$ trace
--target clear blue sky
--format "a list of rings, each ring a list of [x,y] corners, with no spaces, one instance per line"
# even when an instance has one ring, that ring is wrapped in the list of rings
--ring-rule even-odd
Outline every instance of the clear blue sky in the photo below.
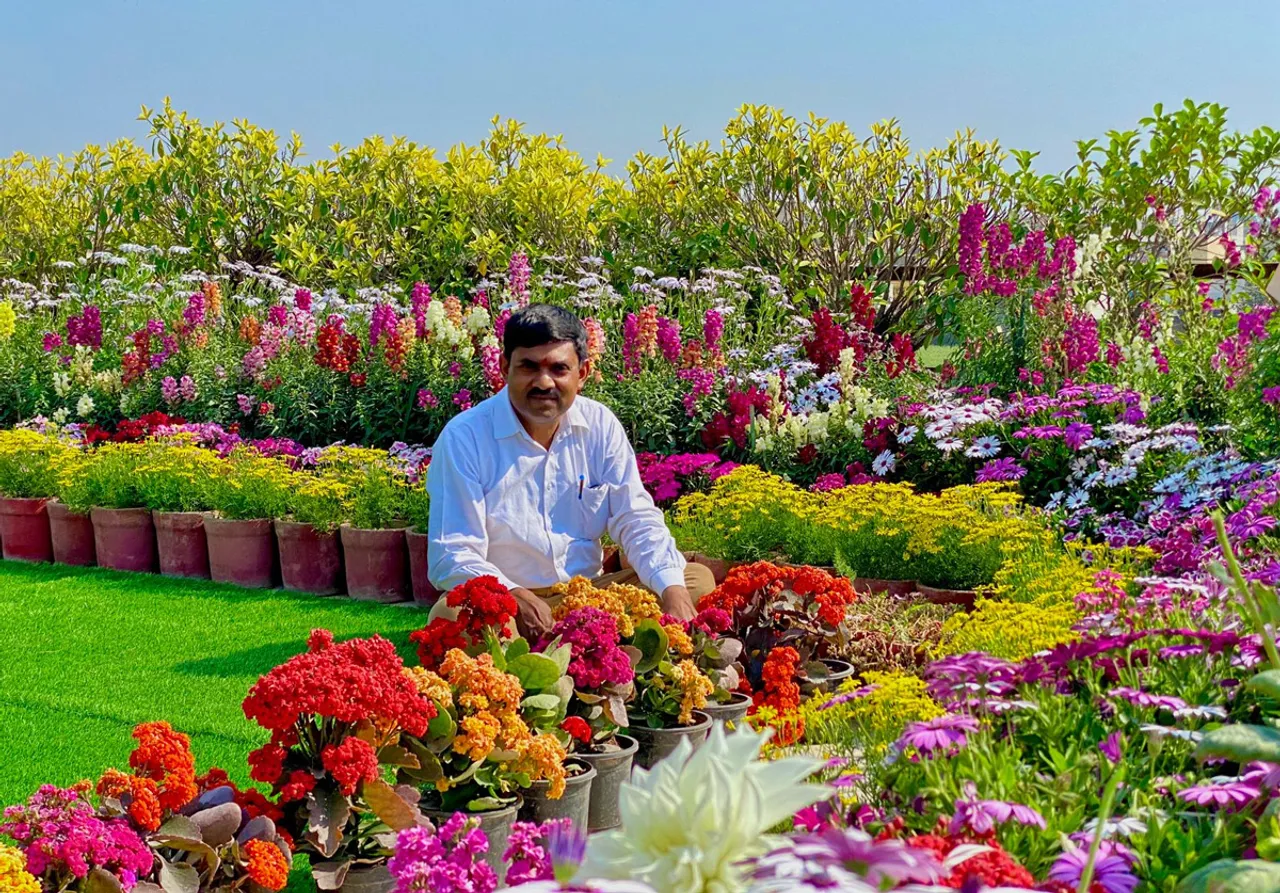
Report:
[[[403,0],[0,0],[0,152],[68,153],[87,143],[146,134],[135,118],[141,103],[156,105],[166,96],[204,121],[244,117],[283,133],[298,130],[313,156],[373,133],[403,135],[439,149],[483,136],[494,113],[518,118],[534,129],[564,134],[568,145],[592,159],[598,152],[620,163],[637,149],[658,150],[662,124],[682,124],[694,137],[714,139],[742,102],[766,103],[846,121],[860,134],[871,121],[896,116],[917,147],[943,142],[957,128],[970,127],[1009,146],[1040,150],[1043,169],[1059,169],[1073,161],[1073,140],[1132,125],[1158,101],[1173,105],[1188,97],[1227,104],[1235,127],[1280,126],[1280,82],[1275,69],[1280,37],[1280,2],[1149,0],[882,0],[878,2],[629,0],[432,3]]]

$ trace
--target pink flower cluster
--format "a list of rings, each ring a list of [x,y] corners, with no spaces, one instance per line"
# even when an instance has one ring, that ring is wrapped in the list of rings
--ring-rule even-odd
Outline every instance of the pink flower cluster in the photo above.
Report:
[[[625,685],[635,677],[629,658],[619,647],[619,636],[616,620],[605,611],[591,607],[582,607],[571,611],[553,627],[551,635],[570,645],[572,657],[567,671],[579,689],[598,689],[609,684]]]
[[[94,305],[86,305],[80,314],[70,316],[67,321],[67,343],[73,346],[80,345],[87,346],[93,350],[101,349],[103,336],[100,309]]]
[[[555,879],[551,857],[545,842],[550,830],[558,827],[566,831],[570,830],[572,820],[568,818],[548,820],[540,824],[532,822],[517,822],[513,825],[502,860],[509,864],[504,883],[509,887],[536,881],[547,881]]]
[[[508,289],[518,305],[522,307],[529,303],[529,289],[531,277],[531,268],[528,256],[523,253],[514,253],[511,257],[508,270]]]
[[[405,829],[396,836],[395,851],[387,863],[387,869],[395,881],[397,893],[493,893],[498,883],[496,872],[482,859],[489,847],[489,841],[483,831],[463,813],[457,812],[437,829],[429,824]]]
[[[1260,307],[1256,310],[1241,313],[1238,318],[1236,334],[1223,340],[1218,346],[1218,350],[1211,361],[1213,368],[1225,374],[1225,382],[1227,389],[1234,389],[1241,375],[1247,372],[1251,366],[1250,348],[1253,343],[1266,339],[1268,335],[1267,327],[1275,308]]]
[[[714,453],[690,454],[679,454],[664,456],[652,453],[639,453],[636,458],[642,482],[657,503],[665,503],[674,500],[681,494],[683,485],[690,477],[704,475],[709,482],[713,482],[736,468],[736,463],[723,461]]]
[[[24,851],[29,872],[38,876],[50,873],[56,876],[54,888],[61,889],[74,879],[84,878],[93,868],[100,868],[114,874],[126,891],[132,889],[140,877],[150,873],[154,863],[152,851],[124,820],[103,820],[94,815],[93,807],[80,790],[44,785],[23,805],[11,806],[4,810],[0,833],[12,838]]]
[[[1075,240],[1068,236],[1057,239],[1050,254],[1044,230],[1028,233],[1020,247],[1015,244],[1008,224],[1003,222],[985,227],[986,209],[982,204],[973,204],[961,215],[959,225],[958,266],[966,281],[965,292],[974,295],[988,293],[1001,297],[1010,297],[1016,293],[1020,284],[1036,286],[1036,282],[1050,284],[1075,273]],[[1058,294],[1055,287],[1046,297],[1050,299]]]
[[[375,306],[371,316],[369,336],[370,348],[377,346],[381,337],[395,331],[399,321],[395,311],[389,304],[380,303]]]
[[[426,325],[426,310],[432,299],[430,286],[425,283],[417,281],[411,289],[411,315],[415,322],[416,338],[425,338],[428,333]]]

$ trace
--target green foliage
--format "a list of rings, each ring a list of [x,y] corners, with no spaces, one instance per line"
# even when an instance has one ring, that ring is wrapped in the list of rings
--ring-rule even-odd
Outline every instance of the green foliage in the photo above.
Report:
[[[145,497],[139,487],[140,478],[136,471],[146,455],[141,444],[121,444],[109,443],[88,454],[83,461],[74,464],[63,478],[60,485],[59,499],[73,512],[86,513],[95,507],[117,509],[146,507]]]

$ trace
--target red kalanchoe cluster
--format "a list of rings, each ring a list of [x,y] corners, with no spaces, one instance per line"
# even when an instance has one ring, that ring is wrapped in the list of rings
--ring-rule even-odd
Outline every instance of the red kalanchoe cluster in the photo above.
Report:
[[[339,784],[342,793],[351,796],[362,781],[372,781],[378,778],[379,767],[377,753],[369,743],[353,735],[346,738],[336,746],[331,744],[324,747],[321,754],[321,763]]]
[[[290,773],[285,784],[280,787],[279,798],[282,803],[288,803],[303,800],[310,791],[314,789],[316,782],[315,776],[312,772],[304,770],[295,770]]]
[[[844,621],[848,607],[857,600],[851,584],[846,578],[833,576],[816,567],[781,567],[768,562],[759,562],[732,569],[723,583],[699,602],[700,609],[720,608],[731,613],[739,612],[763,598],[768,600],[786,588],[803,597],[809,597],[810,603],[817,607],[816,616],[830,627],[837,627]]]
[[[617,623],[614,617],[601,609],[590,607],[581,607],[571,611],[553,627],[551,635],[572,648],[568,672],[578,689],[598,689],[608,684],[624,685],[634,679],[634,671],[626,653],[621,649]]]
[[[295,656],[262,676],[253,685],[243,703],[244,715],[272,733],[272,743],[287,747],[296,743],[299,725],[320,717],[353,724],[368,720],[396,724],[412,735],[422,735],[437,711],[432,703],[421,696],[413,682],[403,673],[403,664],[391,642],[377,636],[325,645],[313,635],[311,644],[323,647]]]
[[[446,597],[446,604],[457,611],[456,619],[435,618],[426,627],[411,634],[410,641],[418,644],[418,655],[422,666],[433,670],[438,668],[449,650],[456,648],[464,650],[473,645],[484,642],[486,628],[499,638],[510,637],[510,624],[518,610],[515,600],[506,587],[491,575],[485,575],[468,581],[452,589]]]
[[[981,841],[989,849],[960,863],[947,878],[940,880],[943,886],[959,889],[974,881],[984,888],[1012,888],[1031,889],[1036,886],[1035,880],[1029,871],[1014,860],[994,839]],[[967,839],[932,834],[906,837],[905,841],[909,846],[935,853],[941,863],[956,846],[973,842]]]
[[[578,716],[569,716],[561,723],[560,728],[566,732],[573,739],[584,745],[590,745],[592,737],[592,732],[589,724],[582,718]]]
[[[763,689],[752,697],[756,707],[765,706],[773,709],[777,714],[774,743],[781,746],[787,746],[796,742],[803,736],[804,722],[798,711],[801,699],[801,691],[797,679],[801,657],[795,648],[783,646],[772,649],[765,661],[762,671]]]

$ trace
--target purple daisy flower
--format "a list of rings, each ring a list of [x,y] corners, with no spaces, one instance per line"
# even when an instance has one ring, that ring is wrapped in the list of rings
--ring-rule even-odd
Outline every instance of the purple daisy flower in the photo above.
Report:
[[[1105,839],[1100,844],[1094,865],[1093,884],[1100,886],[1107,893],[1133,893],[1140,880],[1132,873],[1133,856],[1126,848]],[[1074,889],[1079,886],[1082,874],[1089,858],[1089,847],[1073,846],[1060,855],[1049,870],[1048,879],[1062,883]]]
[[[914,748],[924,755],[930,755],[936,751],[947,752],[961,748],[967,743],[966,733],[978,731],[979,726],[978,721],[973,717],[962,714],[948,714],[930,720],[911,723],[905,729],[897,744],[900,749]]]
[[[1021,824],[1046,829],[1045,820],[1037,811],[1023,804],[998,800],[978,799],[976,785],[972,782],[965,782],[963,798],[955,800],[955,812],[950,822],[949,833],[955,835],[967,828],[980,837],[991,833],[997,825],[1013,821]]]
[[[1019,466],[1011,456],[989,461],[978,470],[975,476],[975,482],[986,482],[1014,481],[1021,479],[1027,472],[1026,468]]]
[[[875,888],[895,887],[905,882],[937,884],[948,873],[930,851],[912,847],[899,839],[877,840],[862,830],[829,828],[818,833],[796,836],[784,847],[754,861],[750,872],[753,880],[766,882],[760,888],[783,890],[808,889],[843,889],[842,885],[859,879]],[[787,886],[773,886],[766,883],[771,880],[783,883]]]
[[[1175,696],[1153,694],[1140,689],[1124,686],[1117,686],[1111,690],[1110,696],[1121,698],[1136,706],[1147,708],[1164,709],[1173,711],[1185,708],[1186,704],[1183,700]]]
[[[1103,756],[1109,761],[1114,764],[1119,762],[1121,757],[1121,733],[1117,731],[1113,733],[1099,743],[1098,747]]]
[[[1260,794],[1260,789],[1256,785],[1242,781],[1230,781],[1222,783],[1211,783],[1188,787],[1177,793],[1177,797],[1187,802],[1203,806],[1226,807],[1242,805],[1256,799]]]
[[[1179,645],[1172,645],[1159,649],[1158,654],[1160,658],[1165,659],[1179,658],[1196,656],[1204,653],[1204,647],[1196,644],[1181,644]]]
[[[879,685],[871,684],[834,696],[819,707],[819,711],[824,711],[860,698],[867,696],[878,689]]]

